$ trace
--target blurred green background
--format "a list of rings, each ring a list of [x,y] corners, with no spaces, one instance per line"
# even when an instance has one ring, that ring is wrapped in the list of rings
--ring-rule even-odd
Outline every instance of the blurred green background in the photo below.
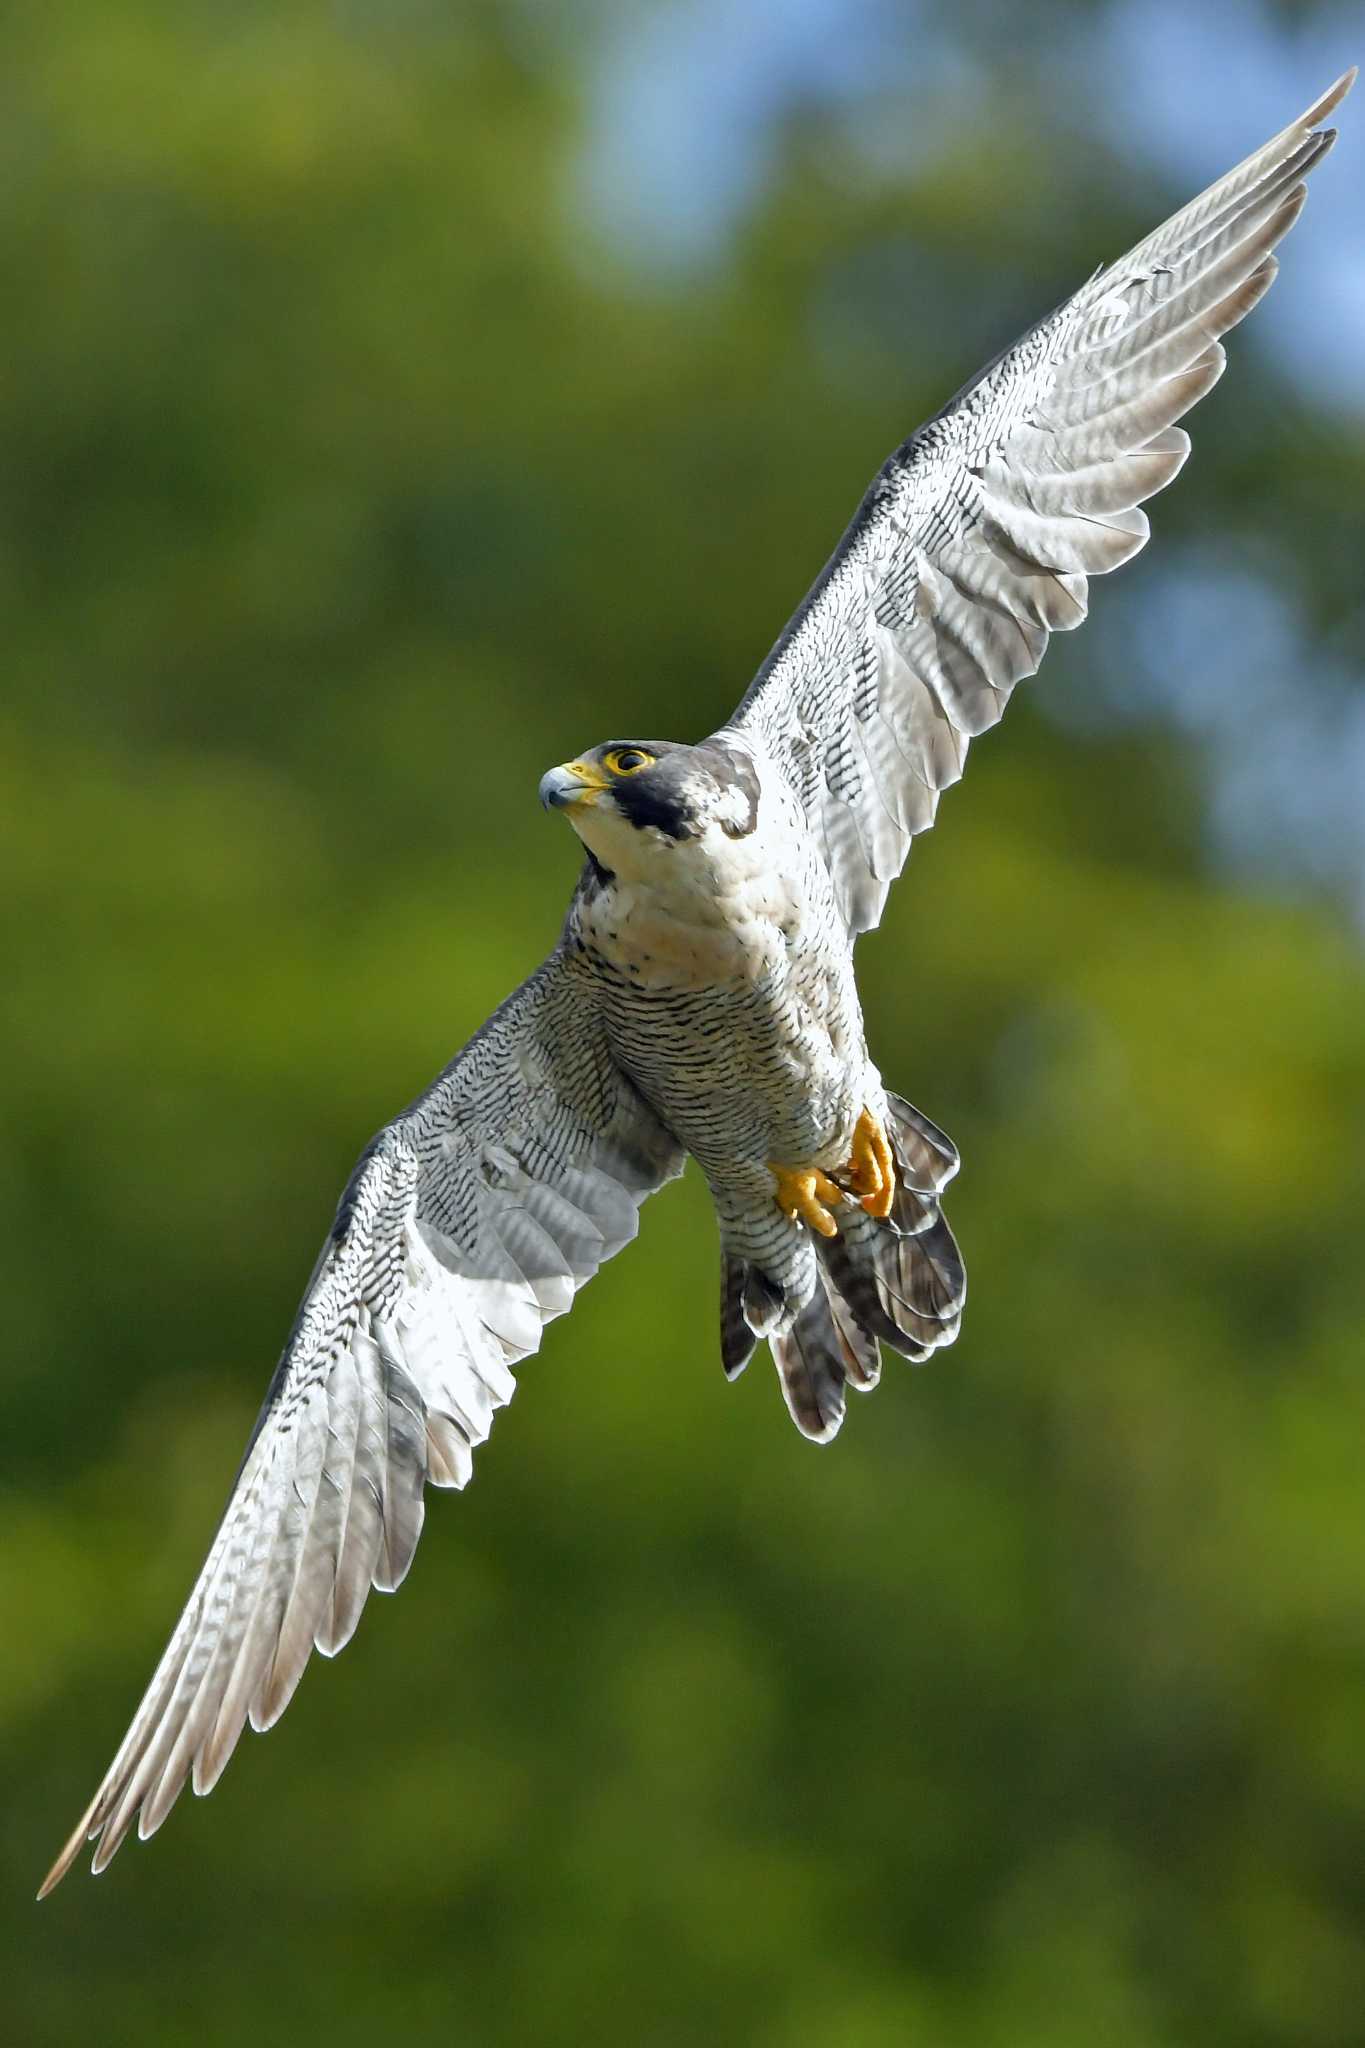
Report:
[[[571,835],[535,807],[541,769],[622,728],[700,737],[730,710],[887,450],[1020,327],[1303,106],[1365,48],[1360,13],[1330,7],[921,4],[490,5],[81,0],[0,22],[0,244],[9,310],[0,357],[0,865],[5,1365],[0,1378],[0,2014],[14,2043],[755,2043],[761,2048],[1319,2048],[1365,2041],[1365,1418],[1364,350],[1365,101],[1351,102],[1273,293],[1195,419],[1195,459],[1154,513],[1155,539],[981,745],[860,959],[871,1040],[887,1078],[952,1131],[966,1162],[949,1207],[975,1286],[961,1342],[922,1374],[894,1362],[828,1452],[797,1438],[765,1360],[728,1388],[716,1359],[714,1225],[693,1177],[646,1208],[641,1238],[550,1332],[463,1497],[437,1495],[402,1597],[373,1601],[346,1656],[311,1668],[281,1729],[243,1743],[218,1793],[37,1909],[30,1893],[111,1755],[196,1569],[350,1161],[552,943],[576,866]]]

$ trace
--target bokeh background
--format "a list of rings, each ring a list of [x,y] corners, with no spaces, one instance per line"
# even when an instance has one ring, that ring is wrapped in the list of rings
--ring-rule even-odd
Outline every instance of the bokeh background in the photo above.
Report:
[[[425,1082],[552,942],[576,866],[570,835],[534,804],[542,767],[622,728],[702,736],[735,702],[887,450],[1022,326],[1296,112],[1365,50],[1358,7],[845,0],[453,4],[446,0],[81,0],[0,20],[0,491],[0,1035],[5,1359],[0,1383],[0,2021],[12,2043],[754,2043],[759,2048],[1332,2048],[1365,2040],[1365,957],[1365,100],[1356,95],[1265,308],[1239,333],[1153,539],[980,747],[860,960],[872,1041],[886,1075],[954,1133],[967,1162],[949,1208],[975,1280],[962,1340],[923,1373],[895,1363],[828,1452],[796,1437],[764,1360],[729,1388],[716,1362],[714,1228],[692,1178],[646,1209],[641,1239],[550,1332],[463,1497],[438,1495],[402,1597],[374,1601],[344,1658],[312,1667],[283,1725],[94,1885],[81,1870],[40,1910],[31,1891],[113,1750],[189,1586],[335,1198],[365,1137]]]

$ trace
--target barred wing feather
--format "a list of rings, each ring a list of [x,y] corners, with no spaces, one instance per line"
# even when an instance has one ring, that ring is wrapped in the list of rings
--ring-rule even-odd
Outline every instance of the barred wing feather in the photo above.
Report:
[[[576,1289],[635,1234],[642,1199],[682,1169],[682,1153],[607,1055],[589,982],[566,955],[557,952],[499,1011],[425,1095],[377,1136],[355,1170],[271,1386],[204,1567],[117,1757],[42,1888],[47,1893],[95,1837],[94,1870],[104,1869],[135,1820],[144,1839],[160,1825],[188,1777],[200,1794],[216,1783],[247,1720],[260,1731],[282,1714],[314,1646],[331,1656],[349,1640],[371,1586],[392,1591],[406,1574],[422,1525],[424,1483],[462,1488],[494,1415],[515,1391],[511,1365],[537,1348],[544,1323],[569,1308]]]
[[[1350,71],[1307,112],[1031,330],[894,453],[878,474],[831,561],[767,660],[731,723],[777,757],[798,791],[826,859],[851,933],[874,927],[915,834],[932,825],[940,792],[960,776],[970,739],[999,720],[1014,684],[1038,669],[1052,631],[1074,628],[1086,615],[1088,578],[1125,562],[1149,535],[1141,502],[1174,478],[1190,448],[1178,420],[1216,381],[1225,364],[1218,337],[1247,314],[1275,277],[1274,247],[1300,213],[1307,175],[1336,139],[1320,123],[1351,87]]]

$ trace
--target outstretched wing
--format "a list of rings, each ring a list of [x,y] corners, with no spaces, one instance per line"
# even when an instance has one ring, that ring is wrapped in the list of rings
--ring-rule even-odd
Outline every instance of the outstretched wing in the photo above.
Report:
[[[472,1453],[515,1388],[510,1366],[537,1348],[544,1323],[569,1308],[576,1289],[636,1233],[639,1203],[681,1169],[684,1155],[606,1052],[591,979],[561,950],[508,1000],[430,1089],[371,1143],[352,1176],[261,1412],[206,1563],[113,1765],[42,1887],[48,1892],[95,1836],[94,1871],[105,1867],[136,1818],[144,1839],[161,1824],[188,1776],[200,1794],[217,1782],[246,1720],[264,1730],[284,1711],[313,1647],[334,1655],[352,1635],[370,1586],[392,1591],[406,1574],[423,1521],[423,1483],[462,1487],[471,1475]]]
[[[840,546],[756,678],[731,723],[776,757],[801,797],[852,933],[874,926],[914,835],[932,825],[940,791],[959,778],[970,739],[998,721],[1015,682],[1038,669],[1052,631],[1074,628],[1087,613],[1087,578],[1129,559],[1150,531],[1140,503],[1175,477],[1190,447],[1176,421],[1217,381],[1226,360],[1217,338],[1247,314],[1275,277],[1273,250],[1303,206],[1306,175],[1332,145],[1336,131],[1316,127],[1351,87],[1350,71],[1305,114],[1038,324],[894,453],[876,476]]]

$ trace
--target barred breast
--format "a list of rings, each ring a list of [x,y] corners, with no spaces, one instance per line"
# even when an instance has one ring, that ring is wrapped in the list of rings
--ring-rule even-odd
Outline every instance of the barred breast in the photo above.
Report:
[[[848,941],[837,925],[827,878],[793,821],[773,812],[765,829],[740,842],[671,848],[646,877],[593,876],[579,893],[569,931],[606,989],[604,1016],[614,1055],[652,1106],[718,1186],[767,1161],[843,1164],[868,1085],[868,1063]]]

